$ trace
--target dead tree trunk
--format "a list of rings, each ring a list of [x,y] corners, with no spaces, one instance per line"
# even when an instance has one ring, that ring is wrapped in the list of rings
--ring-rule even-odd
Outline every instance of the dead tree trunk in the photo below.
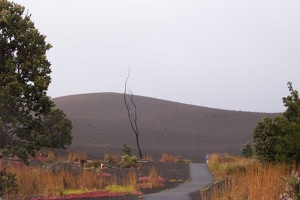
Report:
[[[127,83],[127,82],[130,75],[130,68],[125,83],[124,100],[128,115],[129,120],[133,131],[135,134],[136,141],[140,159],[144,158],[143,157],[139,143],[139,132],[137,120],[137,108],[133,100],[133,95],[131,91],[130,92],[128,95],[130,98],[130,102],[127,97]],[[133,112],[130,106],[131,105],[133,105]]]

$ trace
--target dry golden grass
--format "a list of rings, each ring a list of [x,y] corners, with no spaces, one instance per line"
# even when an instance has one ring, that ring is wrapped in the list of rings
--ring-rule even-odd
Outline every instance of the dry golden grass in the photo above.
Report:
[[[49,196],[60,196],[64,194],[68,190],[78,190],[87,191],[102,190],[109,185],[116,185],[117,183],[122,186],[131,186],[131,188],[137,189],[137,178],[135,173],[133,170],[123,174],[122,173],[123,177],[116,177],[115,173],[108,176],[101,176],[102,171],[98,170],[72,170],[68,168],[63,167],[58,164],[53,165],[49,165],[44,167],[34,166],[28,166],[22,163],[18,162],[5,162],[7,163],[0,162],[0,170],[7,167],[6,171],[17,175],[18,195],[24,198],[28,198],[34,195]],[[122,179],[121,183],[116,179],[118,178]]]
[[[161,181],[157,171],[155,167],[153,166],[149,169],[149,173],[151,188],[155,188],[163,186],[163,185],[162,181]]]
[[[180,158],[181,161],[182,159],[180,157],[167,154],[168,153],[163,153],[160,160],[162,162],[178,162]]]
[[[86,153],[82,152],[69,152],[66,159],[70,161],[75,161],[86,160],[88,157]]]
[[[281,164],[271,165],[263,165],[254,159],[250,159],[228,156],[230,155],[211,155],[209,161],[209,167],[210,171],[214,174],[217,179],[224,179],[224,183],[219,187],[214,188],[211,196],[207,196],[203,195],[201,199],[208,200],[221,200],[244,199],[264,199],[268,200],[279,199],[280,194],[282,194],[285,190],[285,186],[284,182],[281,177],[287,177],[289,170],[287,166]]]
[[[187,159],[184,159],[180,156],[176,156],[170,155],[166,153],[163,153],[160,161],[162,162],[166,162],[181,163],[191,163],[191,160]]]
[[[130,186],[134,188],[136,190],[138,190],[137,177],[136,172],[134,170],[130,170],[127,174],[123,176],[123,178],[122,185],[126,186]]]
[[[60,155],[56,155],[53,149],[45,148],[44,148],[38,152],[35,159],[39,160],[43,160],[47,162],[53,162],[54,160],[59,161],[65,161],[67,160],[73,162],[77,162],[81,160],[86,160],[88,157],[86,153],[85,152],[81,152],[71,151],[66,154],[65,152]]]
[[[166,154],[168,153],[163,153],[162,156],[161,160],[159,161],[164,162],[177,162],[178,161],[178,157],[172,155]]]
[[[78,193],[79,192],[106,190],[107,188],[111,188],[115,190],[122,190],[128,188],[136,193],[140,188],[140,186],[135,169],[128,169],[123,172],[112,170],[111,174],[103,173],[99,166],[99,163],[107,163],[113,166],[118,166],[120,161],[120,156],[114,155],[105,155],[104,161],[91,161],[84,164],[83,171],[78,161],[87,159],[87,155],[85,153],[75,152],[69,152],[67,155],[62,152],[55,152],[50,149],[43,149],[35,159],[39,162],[35,162],[44,165],[42,166],[28,166],[20,162],[6,161],[0,160],[0,170],[7,168],[6,171],[16,175],[17,179],[19,197],[25,198],[29,198],[33,196],[42,196],[46,197],[55,196],[62,196],[74,192]],[[153,167],[149,169],[149,174],[147,183],[152,188],[163,186],[163,182],[158,174],[156,169]],[[147,160],[152,160],[152,156],[147,156]],[[141,170],[142,166],[140,164],[137,171]]]
[[[87,190],[96,189],[102,189],[105,181],[99,177],[97,171],[84,171],[72,172],[65,169],[61,169],[56,172],[39,167],[35,167],[27,166],[21,163],[12,163],[7,169],[7,171],[17,175],[18,193],[25,196],[35,195],[52,196],[59,196],[64,190],[69,189],[89,189]],[[0,169],[2,169],[1,165]]]
[[[145,158],[146,161],[154,161],[153,157],[149,155],[148,154]]]
[[[165,180],[160,176],[159,176],[157,171],[155,167],[153,166],[149,168],[149,171],[148,176],[142,177],[139,178],[139,187],[142,188],[156,188],[164,186],[164,182]]]

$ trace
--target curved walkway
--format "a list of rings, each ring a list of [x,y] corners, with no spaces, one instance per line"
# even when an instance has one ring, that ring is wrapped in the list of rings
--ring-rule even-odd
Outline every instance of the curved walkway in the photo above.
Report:
[[[188,194],[195,192],[201,188],[203,188],[208,185],[212,183],[214,179],[213,175],[208,171],[208,168],[206,164],[201,164],[193,163],[191,164],[190,165],[190,171],[191,181],[187,183],[181,185],[175,188],[158,193],[145,195],[143,199],[146,200],[191,200],[191,199]]]

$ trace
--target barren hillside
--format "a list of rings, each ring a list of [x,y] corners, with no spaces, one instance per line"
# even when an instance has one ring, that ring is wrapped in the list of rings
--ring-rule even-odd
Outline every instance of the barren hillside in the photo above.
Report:
[[[138,123],[140,134],[140,144],[144,155],[148,154],[158,160],[163,152],[180,156],[190,159],[195,162],[204,162],[204,157],[206,153],[227,153],[240,155],[240,145],[252,141],[252,130],[256,123],[265,116],[273,117],[275,114],[221,110],[172,102],[163,100],[139,96],[134,96],[134,102],[136,103],[138,115]],[[69,149],[83,150],[87,152],[92,156],[102,157],[106,153],[120,153],[123,144],[130,145],[134,153],[137,154],[135,138],[128,119],[127,113],[123,99],[123,94],[113,93],[95,93],[91,94],[73,95],[53,99],[56,105],[65,112],[73,124],[73,143]]]

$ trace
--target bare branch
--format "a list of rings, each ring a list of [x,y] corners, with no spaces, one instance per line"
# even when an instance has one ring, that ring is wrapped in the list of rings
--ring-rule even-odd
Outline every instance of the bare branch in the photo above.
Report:
[[[138,133],[137,119],[137,109],[136,105],[133,100],[133,95],[131,91],[131,102],[134,107],[135,113],[135,115],[133,119],[134,119],[134,122],[136,130]]]
[[[143,158],[141,150],[139,144],[139,132],[137,122],[137,109],[136,105],[133,100],[133,94],[131,90],[130,91],[130,97],[130,101],[127,100],[127,88],[127,84],[130,74],[130,67],[128,73],[128,74],[125,81],[124,99],[124,100],[127,111],[128,116],[132,129],[135,134],[137,146],[138,147],[139,155],[141,159]],[[132,112],[130,105],[130,103],[133,105],[134,109],[134,111]],[[134,115],[133,113],[134,112]]]

